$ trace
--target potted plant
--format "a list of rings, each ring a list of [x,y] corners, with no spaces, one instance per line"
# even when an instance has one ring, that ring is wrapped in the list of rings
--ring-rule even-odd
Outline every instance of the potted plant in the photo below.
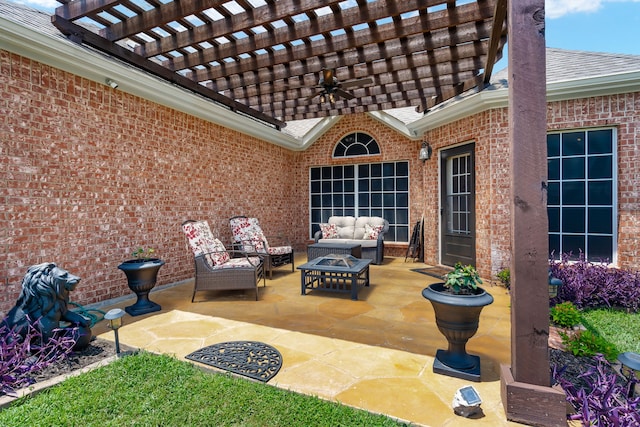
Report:
[[[493,297],[478,285],[483,283],[476,269],[470,265],[464,266],[458,262],[452,271],[445,275],[445,282],[434,283],[423,290],[422,295],[431,302],[435,312],[437,326],[448,342],[448,350],[437,349],[433,368],[434,372],[474,381],[480,381],[480,357],[466,353],[466,343],[477,332],[480,313],[483,307],[493,302]]]
[[[148,295],[155,285],[157,280],[158,270],[166,263],[160,259],[152,256],[155,252],[153,248],[139,248],[131,254],[135,257],[122,263],[117,267],[124,272],[127,278],[127,283],[130,289],[136,294],[137,300],[132,306],[125,307],[125,311],[132,316],[136,316],[161,310],[161,306],[158,304],[149,300]]]

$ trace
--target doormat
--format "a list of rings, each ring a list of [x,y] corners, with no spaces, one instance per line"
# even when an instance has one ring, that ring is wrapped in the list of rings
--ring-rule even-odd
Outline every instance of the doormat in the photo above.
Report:
[[[215,344],[195,351],[185,356],[188,359],[260,381],[267,382],[278,373],[282,365],[282,356],[278,350],[271,346],[261,342],[251,341],[233,341]]]
[[[411,269],[413,271],[433,277],[443,280],[445,275],[453,270],[453,269],[449,267],[437,266],[432,266],[434,267],[429,267],[417,269]]]

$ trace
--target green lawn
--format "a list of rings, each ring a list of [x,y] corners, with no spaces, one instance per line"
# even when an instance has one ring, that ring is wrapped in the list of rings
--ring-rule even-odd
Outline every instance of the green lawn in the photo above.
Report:
[[[597,333],[611,343],[614,344],[619,352],[633,352],[640,353],[640,312],[636,313],[629,313],[620,310],[606,309],[594,309],[581,312],[584,325],[588,328]]]
[[[117,360],[109,365],[67,380],[35,396],[19,399],[10,407],[0,412],[0,426],[240,426],[393,426],[406,425],[381,415],[376,415],[349,407],[228,375],[206,372],[189,363],[167,356],[141,352]]]

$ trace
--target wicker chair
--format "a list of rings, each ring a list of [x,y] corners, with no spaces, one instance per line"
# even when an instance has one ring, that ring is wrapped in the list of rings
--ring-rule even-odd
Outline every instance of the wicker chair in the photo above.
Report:
[[[192,297],[193,302],[197,291],[208,290],[225,290],[256,289],[256,300],[258,300],[258,284],[261,278],[265,287],[264,264],[262,258],[255,256],[248,256],[244,253],[237,251],[228,251],[218,239],[214,238],[207,221],[200,221],[188,220],[181,225],[194,256],[195,270],[195,282]]]
[[[245,216],[236,216],[229,219],[234,241],[234,247],[250,255],[257,255],[264,258],[265,270],[269,275],[269,279],[272,279],[273,272],[274,268],[289,264],[291,264],[291,270],[295,272],[294,261],[294,251],[291,245],[286,241],[284,245],[278,246],[270,246],[256,218],[249,218]]]

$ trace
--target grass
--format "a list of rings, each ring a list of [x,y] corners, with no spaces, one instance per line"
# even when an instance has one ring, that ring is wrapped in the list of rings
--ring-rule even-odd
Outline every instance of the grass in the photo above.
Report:
[[[116,426],[293,426],[396,426],[405,425],[385,416],[374,414],[336,403],[284,390],[268,385],[231,376],[203,371],[190,363],[181,361],[169,356],[142,352],[116,360],[109,365],[69,379],[35,396],[20,398],[10,407],[0,412],[0,426]]]
[[[593,309],[591,310],[585,310],[581,312],[583,324],[589,329],[597,333],[609,342],[613,344],[620,353],[625,352],[633,352],[640,353],[640,312],[634,313],[627,313],[626,311],[610,309]]]

